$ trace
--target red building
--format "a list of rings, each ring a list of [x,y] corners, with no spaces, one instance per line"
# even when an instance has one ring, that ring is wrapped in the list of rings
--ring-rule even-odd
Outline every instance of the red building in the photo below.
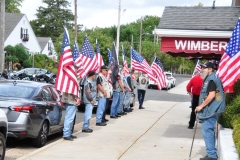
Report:
[[[224,50],[227,44],[238,19],[240,15],[240,0],[232,0],[232,6],[220,7],[215,7],[214,5],[210,7],[174,7],[170,6],[165,8],[160,23],[155,31],[155,32],[161,39],[161,46],[160,50],[173,56],[190,57],[200,59],[214,59],[219,60],[224,52]]]

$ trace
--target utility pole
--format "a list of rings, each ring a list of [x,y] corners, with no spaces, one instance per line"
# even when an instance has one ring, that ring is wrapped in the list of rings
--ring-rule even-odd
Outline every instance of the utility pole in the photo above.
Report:
[[[119,50],[119,46],[120,32],[120,24],[121,10],[121,0],[119,0],[119,5],[118,16],[118,20],[117,33],[117,37],[116,50],[117,57],[118,59]]]
[[[4,68],[5,60],[4,45],[5,35],[5,0],[1,0],[1,4],[0,17],[0,72],[3,72]]]
[[[141,16],[140,29],[140,35],[139,48],[139,52],[141,55],[142,45],[142,18]]]
[[[77,41],[77,34],[78,30],[77,25],[77,0],[74,0],[75,12],[74,21],[75,19],[75,41]]]
[[[131,46],[134,47],[133,44],[133,36],[132,34],[131,41]]]

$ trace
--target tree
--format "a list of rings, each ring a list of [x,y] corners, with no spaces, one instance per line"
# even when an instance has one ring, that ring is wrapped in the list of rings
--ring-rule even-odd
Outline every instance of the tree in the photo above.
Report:
[[[71,10],[66,8],[69,8],[71,3],[66,0],[43,0],[43,3],[47,4],[47,7],[40,6],[37,10],[37,19],[35,20],[30,21],[30,23],[34,31],[34,32],[37,36],[46,37],[51,37],[54,43],[55,41],[56,43],[56,38],[60,36],[63,31],[63,26],[65,26],[69,29],[73,29],[73,24],[74,16]]]
[[[5,12],[10,13],[20,13],[20,11],[18,7],[20,7],[22,2],[24,1],[22,0],[5,0]],[[1,0],[0,3],[1,5]]]
[[[6,51],[6,53],[5,62],[6,62],[8,67],[6,68],[10,69],[9,68],[13,70],[13,64],[14,62],[18,62],[18,58],[16,56],[16,51],[15,47],[14,47],[10,45],[9,45],[7,46],[6,46],[4,50]]]
[[[31,66],[31,62],[29,61],[29,56],[25,50],[24,48],[19,45],[17,45],[15,46],[16,54],[16,58],[17,56],[19,63],[22,65],[20,66],[26,67],[30,67]],[[29,62],[27,62],[28,60]],[[28,63],[30,62],[30,64]]]
[[[198,5],[194,5],[194,7],[203,7],[203,5],[200,1]]]

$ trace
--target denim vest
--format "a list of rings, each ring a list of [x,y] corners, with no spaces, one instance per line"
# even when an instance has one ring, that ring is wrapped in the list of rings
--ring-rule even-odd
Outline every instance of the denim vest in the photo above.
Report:
[[[226,104],[225,106],[225,97],[223,87],[221,81],[218,76],[214,73],[213,73],[207,77],[204,81],[203,83],[201,92],[199,98],[199,105],[205,100],[208,95],[207,96],[207,91],[208,85],[211,79],[212,80],[215,82],[216,86],[216,94],[213,100],[199,112],[198,113],[198,118],[201,119],[205,119],[210,118],[217,115],[221,115],[219,114],[225,111]]]
[[[89,104],[91,102],[87,99],[86,94],[86,87],[90,82],[91,87],[90,90],[90,94],[92,97],[94,102],[96,102],[96,83],[93,81],[89,79],[87,79],[84,84],[83,100],[83,101],[85,104]]]

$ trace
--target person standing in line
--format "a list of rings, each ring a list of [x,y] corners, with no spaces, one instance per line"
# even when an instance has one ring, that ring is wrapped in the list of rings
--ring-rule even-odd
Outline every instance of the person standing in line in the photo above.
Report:
[[[140,109],[145,109],[143,106],[144,99],[147,87],[148,78],[143,74],[142,74],[138,77],[137,82],[138,88],[137,92],[138,94],[139,108]]]
[[[103,121],[103,119],[102,118],[106,108],[106,104],[107,98],[110,98],[112,94],[111,89],[111,87],[106,76],[108,71],[108,68],[106,66],[102,66],[100,69],[101,71],[97,79],[97,87],[98,91],[97,95],[98,99],[98,104],[96,116],[96,125],[99,126],[106,126],[106,123],[101,121]]]
[[[193,129],[196,119],[196,115],[195,110],[198,105],[200,92],[202,87],[203,80],[199,74],[198,72],[194,77],[190,80],[186,87],[187,91],[190,96],[192,100],[192,110],[189,123],[188,129]]]
[[[113,98],[111,107],[110,118],[114,118],[115,119],[119,117],[121,117],[118,113],[118,112],[120,105],[121,97],[125,94],[124,92],[124,88],[120,75],[117,75],[116,77],[116,81],[114,85],[113,83]]]
[[[92,116],[92,113],[93,107],[96,101],[96,83],[93,82],[93,81],[95,78],[95,72],[93,71],[89,71],[88,73],[88,77],[84,84],[83,100],[85,105],[84,121],[82,129],[82,132],[86,132],[89,133],[93,132],[93,130],[89,128],[90,124],[90,120]]]
[[[109,100],[111,97],[110,98],[106,98],[106,102],[105,111],[103,112],[102,121],[103,122],[107,122],[110,120],[106,119],[106,110],[108,109],[109,101]],[[112,75],[112,71],[110,70],[108,70],[108,76],[107,77],[110,89],[110,92],[113,93],[112,80],[111,82],[110,78]],[[109,75],[109,79],[108,77]]]
[[[66,112],[64,120],[63,137],[64,141],[65,140],[73,141],[74,138],[78,138],[77,137],[72,135],[73,131],[73,125],[74,119],[76,115],[77,108],[76,106],[80,105],[80,98],[72,94],[63,92],[61,94],[61,101],[64,105],[66,109]]]
[[[123,106],[124,104],[124,99],[127,93],[127,92],[131,92],[131,90],[127,84],[128,83],[124,80],[125,78],[124,79],[125,70],[122,65],[121,67],[120,65],[119,70],[120,68],[120,72],[119,76],[120,75],[123,88],[124,94],[120,94],[120,103],[117,110],[118,115],[125,115],[128,113],[124,112]]]
[[[216,123],[218,118],[225,109],[226,108],[224,92],[221,80],[219,78],[215,73],[214,70],[216,68],[213,63],[209,62],[206,63],[201,65],[202,69],[200,73],[200,74],[203,80],[204,79],[199,99],[199,105],[196,107],[195,112],[197,113],[198,119],[202,120],[202,130],[203,138],[205,142],[207,155],[203,158],[200,158],[200,160],[217,160],[217,148],[216,150],[215,145],[216,140],[215,138],[214,127]]]
[[[132,112],[132,110],[130,106],[131,95],[134,89],[133,88],[131,75],[132,75],[132,72],[129,68],[129,72],[130,74],[127,74],[124,78],[124,83],[129,87],[131,91],[130,91],[126,89],[125,90],[125,95],[124,108],[126,112]]]

